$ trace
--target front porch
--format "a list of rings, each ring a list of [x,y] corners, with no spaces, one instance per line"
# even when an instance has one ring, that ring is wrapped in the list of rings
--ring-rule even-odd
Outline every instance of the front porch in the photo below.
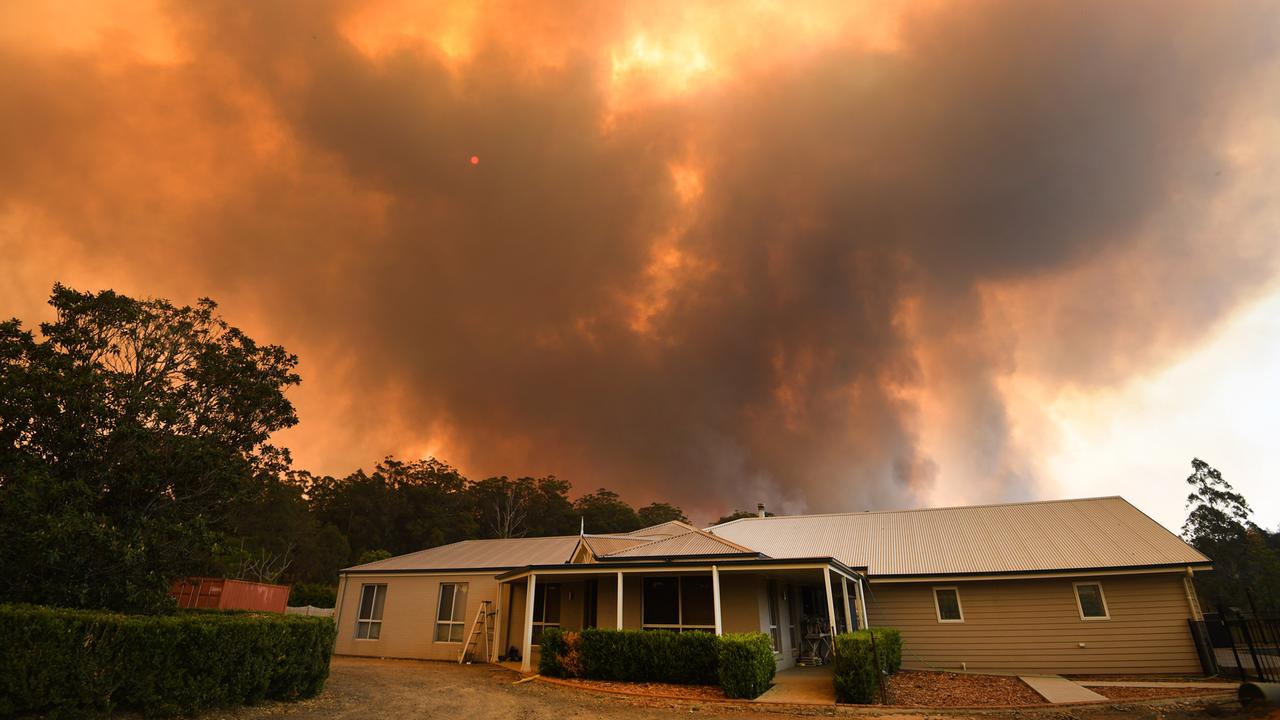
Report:
[[[715,633],[762,632],[772,638],[778,670],[822,663],[830,658],[832,637],[839,632],[866,626],[864,575],[829,558],[781,562],[757,559],[707,563],[694,560],[632,563],[587,563],[528,567],[499,577],[496,651],[490,661],[518,654],[521,672],[529,673],[536,666],[540,635],[547,628],[663,629],[677,632],[698,630]]]

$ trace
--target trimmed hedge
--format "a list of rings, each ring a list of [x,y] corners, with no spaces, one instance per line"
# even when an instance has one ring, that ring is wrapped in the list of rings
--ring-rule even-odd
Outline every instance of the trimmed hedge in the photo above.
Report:
[[[720,685],[729,697],[755,698],[770,686],[775,670],[774,655],[769,637],[760,632],[717,636],[707,632],[689,632],[589,629],[579,632],[564,632],[558,629],[545,629],[540,640],[539,673],[549,676],[637,682],[657,682],[679,684]]]
[[[899,630],[888,628],[876,628],[840,634],[835,639],[835,656],[833,682],[838,702],[863,704],[875,702],[880,680],[879,673],[890,674],[897,672],[901,666],[902,640]]]
[[[771,685],[776,669],[772,643],[768,635],[758,632],[721,635],[717,643],[719,682],[727,697],[753,699],[767,690]]]
[[[579,633],[582,676],[592,679],[683,684],[716,684],[717,678],[715,635],[708,632],[688,632],[680,633],[664,630],[622,630],[588,629]]]
[[[197,612],[162,616],[144,616],[21,605],[0,605],[0,717],[21,713],[45,713],[56,716],[78,716],[120,708],[138,711],[150,716],[192,713],[209,708],[257,702],[266,699],[291,700],[315,696],[326,682],[336,629],[331,618],[266,614]]]

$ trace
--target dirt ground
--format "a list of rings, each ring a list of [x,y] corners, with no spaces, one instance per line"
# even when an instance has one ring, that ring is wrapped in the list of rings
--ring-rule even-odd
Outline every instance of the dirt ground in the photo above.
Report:
[[[1028,709],[971,713],[932,711],[923,714],[890,709],[772,706],[639,699],[589,692],[533,681],[513,685],[518,676],[508,670],[490,665],[459,666],[451,663],[347,658],[335,658],[325,691],[317,698],[297,703],[269,703],[259,706],[205,714],[201,720],[317,719],[366,720],[373,718],[448,718],[452,720],[556,720],[610,718],[625,720],[656,720],[680,715],[769,719],[781,716],[845,716],[874,717],[883,720],[940,720],[957,717],[997,720],[1108,720],[1130,719],[1192,720],[1262,718],[1280,720],[1280,711],[1244,713],[1235,702],[1178,701],[1156,705],[1134,703],[1116,707]]]

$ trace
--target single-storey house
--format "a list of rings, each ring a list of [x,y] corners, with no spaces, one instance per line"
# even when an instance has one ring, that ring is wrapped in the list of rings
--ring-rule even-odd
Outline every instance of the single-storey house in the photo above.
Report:
[[[701,630],[718,633],[760,631],[772,638],[778,669],[830,654],[830,635],[852,628],[890,626],[903,632],[905,668],[982,669],[1083,673],[1197,673],[1201,669],[1187,619],[1201,619],[1192,573],[1212,568],[1210,560],[1119,496],[950,508],[786,516],[749,517],[703,529],[673,521],[629,533],[463,541],[342,570],[335,616],[339,628],[335,652],[342,655],[458,660],[464,645],[476,661],[518,656],[526,670],[535,666],[540,635],[548,627]],[[465,646],[477,628],[477,642]]]

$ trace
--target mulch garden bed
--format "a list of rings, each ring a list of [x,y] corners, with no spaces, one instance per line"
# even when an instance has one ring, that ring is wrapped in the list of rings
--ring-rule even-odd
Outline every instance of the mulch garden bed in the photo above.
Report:
[[[1228,687],[1223,689],[1189,688],[1130,687],[1111,686],[1085,686],[1091,690],[1111,700],[1121,701],[1179,697],[1190,697],[1212,695],[1220,695],[1234,692],[1234,688]]]
[[[916,707],[966,707],[1040,705],[1047,701],[1017,677],[1009,676],[963,674],[943,672],[902,670],[886,679],[890,705]]]
[[[721,688],[717,686],[689,685],[658,683],[647,683],[578,679],[563,679],[558,682],[588,689],[627,694],[655,696],[671,696],[689,700],[725,700],[726,696]]]

